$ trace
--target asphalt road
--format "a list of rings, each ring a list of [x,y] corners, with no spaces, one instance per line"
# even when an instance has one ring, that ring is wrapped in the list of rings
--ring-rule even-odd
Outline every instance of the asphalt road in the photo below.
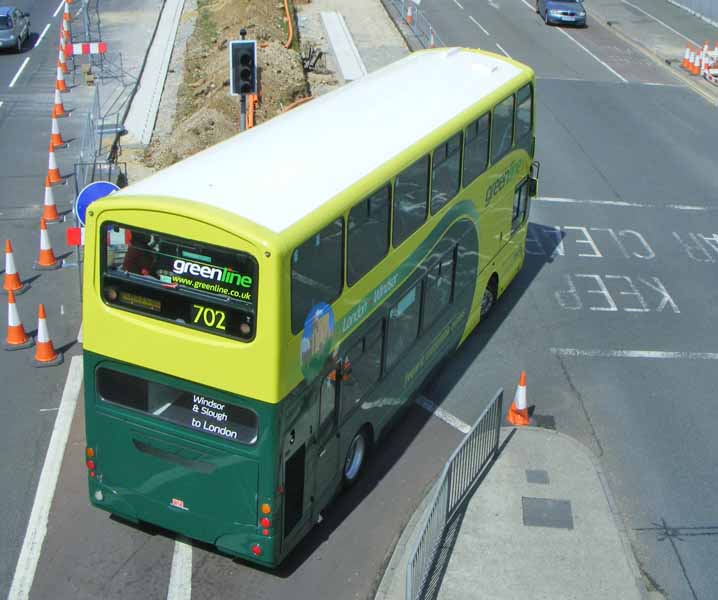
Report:
[[[491,48],[533,65],[538,75],[537,158],[542,161],[541,198],[533,204],[526,266],[493,313],[425,391],[430,399],[465,422],[473,422],[498,386],[512,392],[520,369],[527,369],[529,402],[542,417],[589,446],[601,458],[645,574],[671,598],[709,599],[718,581],[710,561],[717,554],[715,512],[718,499],[710,457],[717,455],[711,374],[716,356],[717,177],[711,152],[715,150],[715,109],[597,23],[584,30],[547,29],[523,0],[445,2],[426,0],[421,3],[444,42]],[[167,598],[168,591],[189,582],[194,598],[236,597],[249,598],[370,598],[400,531],[460,437],[459,432],[414,406],[389,442],[377,452],[363,482],[337,500],[322,522],[278,573],[264,572],[196,545],[189,566],[186,549],[162,532],[134,529],[89,508],[85,495],[81,410],[75,414],[31,598]],[[27,277],[38,248],[37,230],[46,166],[55,54],[43,43],[21,57],[0,56],[0,228],[14,243],[20,273]],[[0,407],[0,473],[5,499],[0,511],[0,563],[0,597],[8,592],[68,366],[41,370],[29,367],[30,353],[5,353],[0,369],[6,391]],[[27,329],[33,329],[37,302],[46,302],[55,345],[72,344],[79,325],[77,272],[71,268],[39,275],[18,305]],[[65,101],[80,109],[90,96],[78,85]],[[30,5],[36,31],[44,13],[49,17],[57,7]],[[56,189],[57,204],[66,209],[72,197],[72,185]],[[74,115],[62,127],[78,139],[83,124]],[[61,225],[50,230],[56,253],[64,253]],[[7,87],[26,55],[32,58],[12,89]],[[62,172],[70,172],[73,161],[58,155]]]

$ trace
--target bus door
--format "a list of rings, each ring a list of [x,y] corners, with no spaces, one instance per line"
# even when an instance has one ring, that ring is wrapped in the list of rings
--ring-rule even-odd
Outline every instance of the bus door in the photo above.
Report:
[[[338,397],[337,372],[336,368],[324,378],[319,388],[318,409],[316,432],[316,460],[314,488],[314,508],[315,517],[319,517],[319,512],[329,500],[334,493],[340,476],[339,459],[339,444],[337,424],[338,420]]]

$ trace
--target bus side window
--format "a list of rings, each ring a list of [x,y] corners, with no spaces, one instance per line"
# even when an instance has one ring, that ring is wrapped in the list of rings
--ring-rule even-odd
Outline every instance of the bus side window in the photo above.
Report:
[[[516,188],[514,197],[512,217],[512,234],[523,225],[526,219],[528,204],[528,180],[525,180]]]
[[[528,84],[520,89],[517,94],[516,125],[515,137],[517,147],[524,149],[530,154],[532,143],[532,89],[530,84]]]
[[[379,378],[381,374],[381,360],[383,341],[383,319],[373,326],[346,354],[343,361],[343,371],[341,379],[341,413],[340,420],[343,421],[353,408],[359,404],[364,396]]]
[[[446,306],[452,301],[455,267],[455,249],[443,257],[428,273],[425,281],[424,290],[424,305],[422,329],[426,330],[436,319],[443,311]]]
[[[464,187],[468,186],[471,182],[484,172],[488,164],[489,148],[490,114],[488,112],[475,121],[465,130],[464,141],[463,166],[463,183]]]
[[[291,262],[291,320],[293,333],[300,331],[312,307],[321,301],[329,304],[338,298],[343,286],[343,246],[344,222],[340,217],[328,225],[294,250]]]
[[[421,281],[405,293],[394,307],[390,310],[387,331],[386,370],[391,369],[403,356],[417,338],[420,313],[421,295]]]
[[[361,201],[350,210],[348,221],[347,263],[347,284],[351,286],[376,265],[386,256],[389,247],[390,205],[390,186],[386,185],[375,193]]]
[[[433,153],[432,164],[431,213],[435,214],[443,208],[458,192],[460,185],[461,145],[462,134],[458,133],[436,148]]]
[[[429,162],[429,155],[418,160],[396,176],[394,184],[394,208],[393,241],[394,248],[398,246],[423,224],[426,219],[427,212]]]
[[[514,96],[512,95],[500,102],[494,109],[491,139],[491,161],[493,165],[497,162],[511,149],[513,141],[513,124],[514,102]]]

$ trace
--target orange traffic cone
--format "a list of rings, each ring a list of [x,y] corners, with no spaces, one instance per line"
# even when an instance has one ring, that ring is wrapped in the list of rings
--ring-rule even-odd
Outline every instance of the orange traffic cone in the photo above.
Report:
[[[47,222],[56,222],[62,220],[57,210],[52,189],[52,186],[45,186],[44,204],[42,218]]]
[[[686,48],[681,66],[684,69],[688,70],[690,66],[689,59],[690,59],[690,55],[691,49],[689,44]]]
[[[19,295],[29,289],[30,285],[22,282],[16,268],[14,258],[12,246],[10,240],[6,240],[5,245],[5,272],[3,290],[9,293],[12,292],[17,295]]]
[[[34,342],[30,336],[28,336],[20,319],[15,300],[15,296],[13,292],[9,290],[8,295],[8,322],[7,335],[4,347],[7,350],[17,350],[27,348],[33,346]]]
[[[66,146],[66,144],[62,138],[59,129],[57,118],[53,116],[51,119],[51,123],[50,150],[53,150],[59,147],[62,148]]]
[[[691,70],[691,74],[696,75],[700,75],[701,71],[702,58],[702,54],[700,50],[696,50],[693,64]]]
[[[62,118],[67,116],[67,113],[65,111],[60,91],[56,89],[55,92],[54,104],[52,114],[53,118]]]
[[[64,4],[63,20],[66,21],[71,21],[72,19],[69,8],[69,4],[66,0]]]
[[[70,25],[70,20],[65,20],[63,17],[62,26],[62,33],[63,37],[66,42],[72,43],[72,37]],[[67,4],[65,4],[66,10],[67,8]]]
[[[526,390],[526,375],[525,371],[521,371],[519,380],[514,399],[509,409],[507,416],[507,422],[515,426],[525,426],[530,424],[530,420],[528,412]]]
[[[56,84],[55,89],[63,93],[68,91],[64,78],[63,70],[59,67],[57,67],[56,74]]]
[[[40,250],[38,258],[36,262],[33,266],[36,270],[48,270],[57,269],[61,266],[59,261],[55,256],[51,246],[45,219],[41,217],[40,226]]]
[[[60,365],[63,361],[63,355],[55,350],[49,334],[44,305],[40,303],[38,313],[38,324],[35,355],[33,363],[35,367],[42,367]]]
[[[49,149],[49,153],[48,174],[46,180],[46,185],[52,185],[62,183],[63,179],[60,173],[55,157],[54,150],[51,145]]]
[[[407,13],[405,19],[407,24],[411,26],[413,23],[413,8],[411,2],[409,2],[407,8]]]
[[[62,70],[63,74],[68,74],[68,68],[66,62],[64,49],[60,47],[58,51],[58,55],[57,66]]]

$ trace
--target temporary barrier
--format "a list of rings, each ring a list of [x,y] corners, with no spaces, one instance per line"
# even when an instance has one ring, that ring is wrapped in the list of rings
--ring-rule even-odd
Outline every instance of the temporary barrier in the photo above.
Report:
[[[36,350],[33,365],[37,367],[43,367],[59,365],[63,362],[63,355],[55,350],[49,334],[45,309],[43,304],[40,304],[38,311],[38,322],[36,346]]]
[[[40,249],[37,261],[34,265],[34,268],[38,270],[52,270],[60,268],[61,264],[54,254],[50,241],[48,233],[45,219],[41,217],[40,224]]]
[[[34,343],[31,337],[27,335],[18,313],[15,299],[15,295],[12,291],[8,291],[8,323],[6,340],[4,346],[5,350],[17,350],[31,347]]]
[[[105,54],[107,51],[107,43],[100,41],[102,42],[76,43],[68,43],[65,47],[64,52],[66,56],[98,54]]]
[[[29,289],[30,285],[22,282],[19,274],[16,268],[12,245],[9,239],[5,241],[5,271],[3,289],[6,293],[11,291],[18,295]]]

